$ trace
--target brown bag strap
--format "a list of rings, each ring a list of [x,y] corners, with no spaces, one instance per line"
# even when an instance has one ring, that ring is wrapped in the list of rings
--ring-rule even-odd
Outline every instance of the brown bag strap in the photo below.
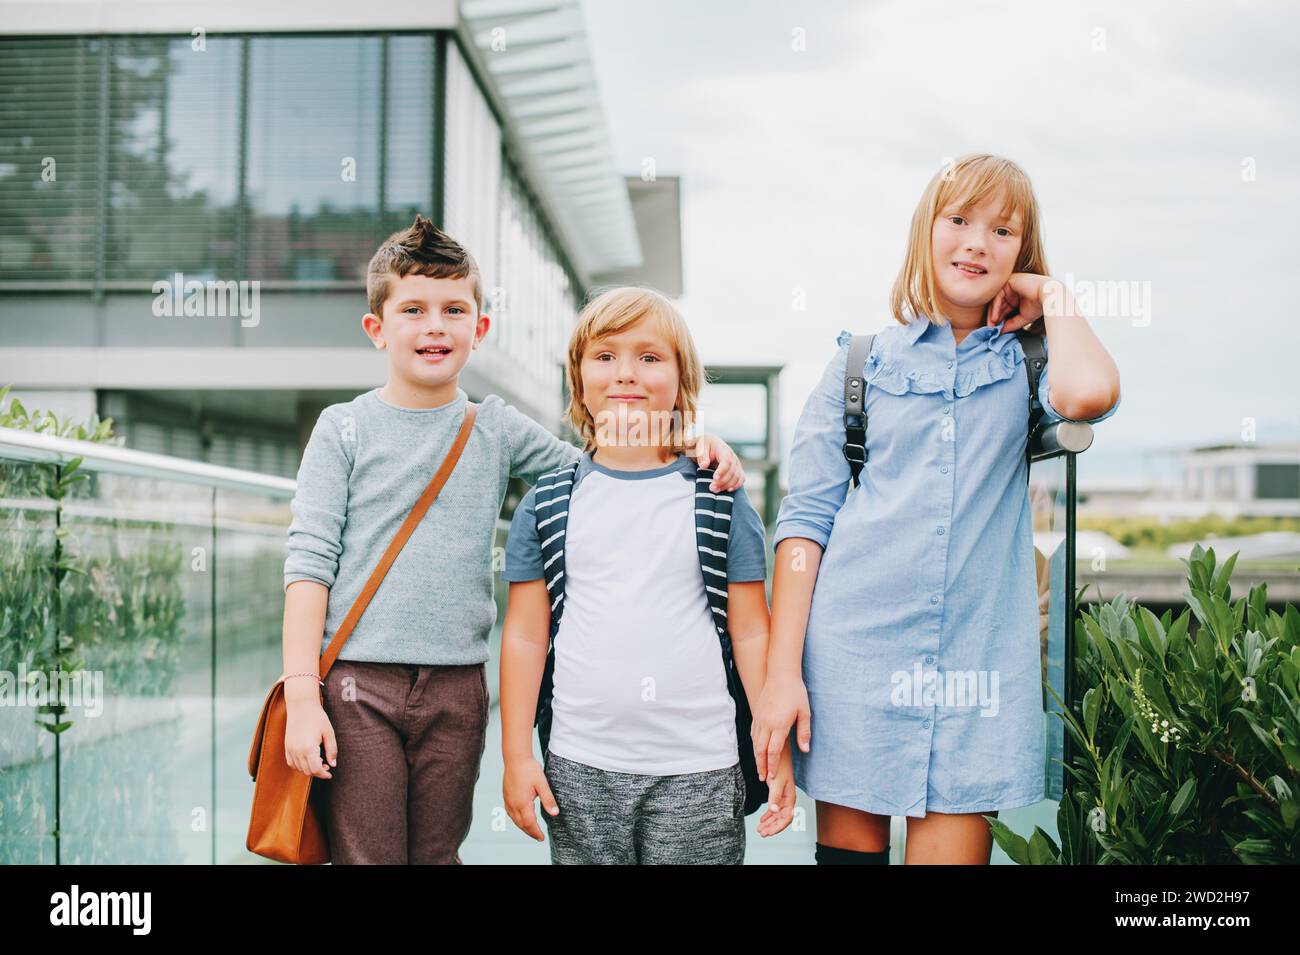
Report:
[[[452,473],[470,436],[477,411],[475,403],[467,402],[466,413],[458,434],[439,468],[395,535],[344,619],[338,627],[321,659],[320,668],[320,680],[324,679],[346,640],[361,617],[394,561]]]

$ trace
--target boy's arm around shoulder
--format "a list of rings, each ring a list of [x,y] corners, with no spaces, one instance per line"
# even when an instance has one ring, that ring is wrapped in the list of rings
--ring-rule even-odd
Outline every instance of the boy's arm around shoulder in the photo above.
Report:
[[[504,404],[502,410],[504,434],[510,459],[510,476],[519,478],[529,485],[533,485],[541,475],[573,463],[583,455],[576,446],[562,440],[538,423],[509,404]]]

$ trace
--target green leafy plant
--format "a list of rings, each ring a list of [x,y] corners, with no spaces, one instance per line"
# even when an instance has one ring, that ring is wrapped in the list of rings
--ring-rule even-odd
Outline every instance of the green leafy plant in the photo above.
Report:
[[[29,672],[41,672],[49,680],[84,668],[84,661],[67,626],[66,583],[68,576],[83,573],[63,519],[64,502],[89,476],[79,470],[84,460],[78,456],[61,465],[6,463],[0,478],[0,490],[6,500],[48,501],[52,506],[52,522],[40,511],[13,515],[6,528],[12,546],[3,566],[3,581],[0,586],[0,659],[6,665],[22,661]],[[112,420],[92,417],[88,424],[62,419],[52,412],[29,412],[17,397],[6,402],[10,387],[0,388],[0,426],[63,438],[101,443],[113,442]],[[39,707],[37,724],[55,735],[66,731],[73,724],[65,718],[65,707],[58,701]],[[4,600],[4,591],[12,587],[17,591]],[[51,539],[41,542],[47,529]]]
[[[1265,583],[1233,602],[1229,583],[1237,554],[1217,567],[1215,553],[1197,546],[1187,560],[1188,606],[1175,620],[1171,610],[1159,617],[1123,596],[1091,608],[1076,621],[1076,685],[1086,689],[1072,707],[1059,714],[1075,744],[1058,816],[1059,843],[1038,826],[1028,841],[995,818],[986,816],[998,845],[1018,864],[1198,864],[1295,862],[1300,849],[1300,613],[1289,603],[1281,614],[1268,608]]]
[[[172,695],[179,667],[183,630],[182,557],[170,524],[119,516],[97,505],[113,494],[75,458],[60,464],[0,459],[0,611],[0,671],[44,675],[46,687],[56,686],[60,675],[94,670],[118,698],[166,698]],[[148,778],[139,783],[120,772],[127,740],[98,738],[84,745],[64,700],[56,698],[35,709],[38,740],[20,732],[16,720],[6,724],[13,737],[0,750],[26,754],[0,768],[0,863],[52,861],[68,834],[61,830],[59,802],[73,808],[61,816],[75,827],[66,861],[94,861],[123,831],[150,832],[150,800],[162,784]],[[112,420],[70,421],[49,412],[31,412],[0,388],[0,426],[93,443],[115,443]],[[163,846],[136,849],[132,861],[170,861],[175,853]],[[156,744],[180,731],[172,724],[152,731]],[[75,748],[75,773],[57,774]],[[100,786],[112,781],[111,800],[101,798]]]

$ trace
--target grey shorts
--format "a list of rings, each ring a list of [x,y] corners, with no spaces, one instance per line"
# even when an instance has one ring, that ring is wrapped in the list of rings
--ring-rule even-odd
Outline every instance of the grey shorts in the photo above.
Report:
[[[552,864],[743,864],[745,847],[745,781],[739,763],[731,767],[696,773],[660,776],[607,771],[560,757],[547,750],[544,756],[544,770],[560,811],[557,817],[543,811],[539,814],[546,820]]]

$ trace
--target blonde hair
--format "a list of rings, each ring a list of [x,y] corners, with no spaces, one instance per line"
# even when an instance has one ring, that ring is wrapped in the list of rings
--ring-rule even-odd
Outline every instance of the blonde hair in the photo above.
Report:
[[[940,211],[952,205],[965,209],[978,205],[990,196],[1003,196],[1003,214],[1009,217],[1018,213],[1021,219],[1021,246],[1013,271],[1049,275],[1043,248],[1039,208],[1029,178],[1017,164],[1007,159],[986,154],[967,154],[937,172],[927,186],[914,212],[904,262],[892,288],[891,309],[896,321],[908,325],[907,313],[938,323],[941,316],[937,301],[932,251],[932,229]]]
[[[692,338],[683,318],[669,299],[657,291],[648,288],[625,286],[607,290],[589,302],[580,313],[569,342],[567,371],[570,399],[566,414],[568,421],[584,442],[584,450],[595,449],[595,422],[585,405],[581,371],[582,358],[589,344],[603,338],[619,334],[646,318],[669,343],[676,359],[679,378],[677,399],[674,406],[688,430],[693,429],[704,372]],[[677,452],[685,451],[682,428],[672,428],[670,446]]]

